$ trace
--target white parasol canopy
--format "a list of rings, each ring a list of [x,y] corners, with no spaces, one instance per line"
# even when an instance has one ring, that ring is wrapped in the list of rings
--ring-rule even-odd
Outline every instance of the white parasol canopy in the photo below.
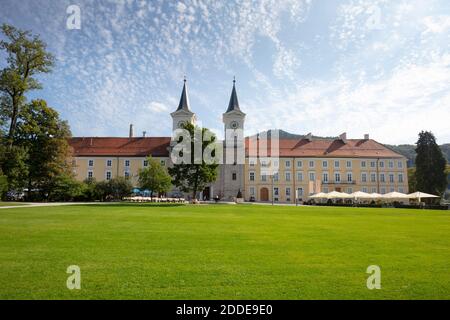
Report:
[[[439,198],[439,196],[434,195],[421,192],[416,192],[408,195],[409,198],[414,199],[418,199],[419,203],[420,202],[421,198]]]
[[[353,198],[358,199],[369,199],[373,197],[369,194],[365,192],[359,191],[357,191],[350,194]]]
[[[382,195],[382,198],[389,199],[408,199],[410,198],[409,195],[403,193],[395,192],[392,192]]]
[[[327,194],[322,192],[320,192],[316,194],[310,196],[309,198],[318,199],[322,199],[327,198]]]
[[[350,194],[334,191],[331,192],[327,194],[327,199],[346,199],[353,198]]]

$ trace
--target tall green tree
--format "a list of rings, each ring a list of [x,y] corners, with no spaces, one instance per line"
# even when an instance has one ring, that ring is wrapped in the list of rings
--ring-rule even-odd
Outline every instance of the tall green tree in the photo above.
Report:
[[[48,106],[44,100],[33,100],[28,104],[24,105],[22,109],[14,138],[16,145],[27,150],[28,157],[24,160],[27,168],[26,185],[29,191],[38,188],[41,199],[47,195],[54,184],[54,179],[60,175],[64,174],[68,176],[72,175],[72,167],[68,160],[71,152],[68,141],[71,136],[70,130],[67,122],[60,119],[57,111]]]
[[[441,195],[445,190],[447,183],[446,174],[445,176],[446,161],[441,150],[437,144],[434,136],[431,132],[423,131],[419,133],[419,138],[417,142],[416,153],[417,153],[416,160],[416,171],[415,173],[417,190],[423,192]]]
[[[154,192],[161,194],[170,191],[171,187],[171,178],[166,170],[160,163],[160,162],[150,156],[147,159],[148,163],[147,167],[139,171],[139,184],[141,188],[147,189],[151,192],[150,196],[152,197]]]
[[[4,51],[6,55],[6,67],[0,71],[0,92],[1,96],[0,105],[2,112],[2,118],[7,119],[9,123],[8,138],[9,145],[12,146],[14,142],[15,131],[17,126],[17,121],[22,107],[25,102],[25,93],[31,90],[40,89],[41,85],[36,78],[37,75],[50,72],[54,63],[54,58],[52,54],[46,51],[46,45],[38,36],[34,35],[29,31],[24,31],[7,24],[2,24],[1,28],[6,40],[0,40],[0,50]]]
[[[181,127],[189,132],[191,144],[190,151],[187,157],[188,161],[172,165],[174,166],[168,169],[169,173],[172,177],[172,183],[184,192],[192,192],[193,199],[195,199],[198,191],[203,190],[208,183],[214,182],[217,178],[218,163],[207,163],[202,156],[201,163],[196,164],[194,160],[195,154],[195,145],[201,146],[201,155],[204,154],[206,148],[211,148],[211,145],[216,144],[216,137],[206,128],[201,129],[201,137],[195,134],[195,131],[200,129],[189,123],[186,123]],[[181,136],[177,143],[181,143]],[[208,139],[204,139],[204,137],[209,137]],[[215,156],[214,151],[212,156]],[[198,141],[199,138],[202,141]]]

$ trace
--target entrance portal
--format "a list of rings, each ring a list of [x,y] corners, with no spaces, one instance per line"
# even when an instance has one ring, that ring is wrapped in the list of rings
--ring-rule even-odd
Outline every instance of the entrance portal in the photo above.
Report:
[[[269,201],[269,193],[268,189],[264,187],[265,188],[261,188],[260,193],[260,201]]]

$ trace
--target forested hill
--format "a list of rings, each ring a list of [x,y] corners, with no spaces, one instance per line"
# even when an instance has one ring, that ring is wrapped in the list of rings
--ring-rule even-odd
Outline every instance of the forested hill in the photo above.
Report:
[[[403,155],[410,160],[410,164],[414,164],[416,154],[415,149],[416,145],[384,145],[387,147],[398,153],[402,154]],[[450,143],[447,143],[440,146],[443,154],[447,161],[447,163],[450,163]]]
[[[415,150],[416,146],[412,144],[392,145],[385,144],[385,146],[400,154],[404,156],[409,160],[408,162],[409,166],[414,165],[416,154]],[[281,130],[279,132],[279,139],[300,139],[306,136],[303,135],[294,134]],[[439,145],[448,163],[450,163],[450,143],[445,143],[447,144]],[[317,139],[332,139],[337,137],[326,137],[312,136],[312,138]],[[269,138],[271,135],[271,129],[267,133]]]

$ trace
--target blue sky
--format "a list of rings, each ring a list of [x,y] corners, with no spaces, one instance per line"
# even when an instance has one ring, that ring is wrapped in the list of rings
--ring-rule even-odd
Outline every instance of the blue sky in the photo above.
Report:
[[[57,58],[54,72],[41,78],[45,88],[28,96],[44,98],[69,121],[75,136],[127,136],[129,123],[134,123],[137,135],[145,130],[151,136],[170,135],[171,123],[170,112],[176,109],[181,91],[183,76],[187,75],[191,107],[203,124],[219,133],[222,129],[221,114],[226,110],[235,74],[241,109],[247,113],[246,134],[275,127],[299,134],[311,132],[316,135],[335,136],[345,131],[350,138],[358,138],[369,132],[372,138],[385,143],[415,143],[419,130],[432,130],[440,143],[450,142],[450,1],[405,1],[349,0],[345,1],[283,0],[251,1],[141,1],[137,0],[107,1],[66,1],[0,0],[0,23],[6,22],[41,35]],[[81,30],[66,29],[67,6],[77,4],[81,10]]]

